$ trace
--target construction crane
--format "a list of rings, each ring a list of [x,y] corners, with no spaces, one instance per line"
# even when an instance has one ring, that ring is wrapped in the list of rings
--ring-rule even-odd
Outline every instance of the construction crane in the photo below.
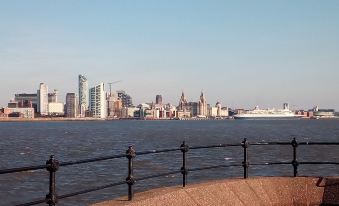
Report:
[[[110,95],[113,93],[111,92],[112,90],[112,84],[115,84],[123,81],[121,80],[117,81],[111,82],[108,83],[110,88]]]

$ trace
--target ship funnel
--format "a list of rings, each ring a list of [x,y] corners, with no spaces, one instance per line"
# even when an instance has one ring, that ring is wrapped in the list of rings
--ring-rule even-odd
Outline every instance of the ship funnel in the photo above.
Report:
[[[288,103],[284,103],[283,106],[284,111],[285,110],[289,110],[289,104]]]

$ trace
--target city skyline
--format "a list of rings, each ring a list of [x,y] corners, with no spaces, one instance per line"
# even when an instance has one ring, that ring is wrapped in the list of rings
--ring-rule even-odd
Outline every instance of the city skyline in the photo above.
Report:
[[[166,101],[162,102],[164,94],[160,93],[155,94],[148,100],[140,102],[132,101],[134,102],[133,106],[137,106],[141,104],[148,103],[152,103],[156,104],[158,96],[160,95],[162,104],[169,104],[180,107],[180,102],[183,94],[185,94],[186,101],[189,102],[199,103],[201,101],[202,95],[206,97],[206,93],[202,90],[198,94],[188,95],[185,90],[181,90],[178,94],[178,99],[172,102]],[[232,107],[219,100],[223,98],[219,98],[215,101],[212,101],[207,98],[203,97],[208,105],[212,105],[220,103],[224,106],[234,109],[253,109],[254,107],[258,107],[264,109],[271,109],[276,108],[274,109],[282,108],[281,106],[286,104],[286,102],[279,103],[275,106],[269,106],[265,107],[261,105],[255,105],[252,107],[239,107],[236,106]],[[77,92],[69,91],[65,93],[61,93],[58,89],[53,88],[55,93],[49,93],[49,95],[57,95],[54,97],[60,99],[60,102],[66,104],[67,100],[67,95],[70,93],[75,93],[79,102],[79,98],[80,86],[78,82]],[[107,102],[110,95],[110,90],[108,87],[108,83],[101,82],[96,84],[88,84],[88,87],[94,88],[101,84],[104,89],[105,97],[107,97]],[[17,92],[13,94],[11,98],[6,101],[5,105],[0,107],[5,107],[10,101],[14,101],[14,97],[18,94],[28,94],[35,93],[33,88],[33,92]],[[314,109],[314,107],[319,107],[319,105],[314,105],[308,108],[298,107],[294,104],[290,104],[292,110],[298,110],[302,109],[309,110]],[[111,89],[113,93],[118,96],[119,92],[126,92],[122,89]],[[39,83],[37,91],[39,95],[39,86],[44,85],[48,88],[50,86],[44,82]],[[87,83],[88,83],[87,77],[79,73],[78,77],[78,81],[80,77],[85,78]],[[90,95],[91,91],[90,93],[89,88],[87,95]],[[335,110],[336,108],[331,107]],[[130,97],[134,99],[133,96]],[[81,111],[81,106],[79,112]],[[88,99],[88,103],[90,102]],[[325,108],[326,107],[320,107]]]
[[[125,90],[132,96],[135,104],[144,102],[155,101],[155,95],[162,94],[163,102],[177,105],[182,90],[189,101],[198,101],[200,92],[204,91],[208,103],[214,104],[218,101],[232,108],[252,108],[257,105],[263,108],[272,107],[280,108],[283,102],[288,102],[297,109],[309,109],[317,105],[321,108],[331,108],[339,110],[338,80],[339,70],[339,37],[339,2],[335,1],[317,2],[319,1],[281,2],[258,1],[254,2],[231,2],[215,1],[211,3],[200,1],[173,1],[169,2],[151,1],[142,2],[104,1],[100,3],[59,1],[55,2],[34,1],[36,2],[4,2],[0,10],[0,22],[3,28],[0,33],[0,69],[2,76],[0,84],[0,106],[5,106],[15,93],[34,93],[42,81],[52,89],[57,89],[62,102],[65,102],[66,93],[77,93],[77,74],[84,74],[89,80],[89,86],[92,87],[101,82],[107,83],[112,81],[123,80],[119,84],[113,85],[113,90]]]

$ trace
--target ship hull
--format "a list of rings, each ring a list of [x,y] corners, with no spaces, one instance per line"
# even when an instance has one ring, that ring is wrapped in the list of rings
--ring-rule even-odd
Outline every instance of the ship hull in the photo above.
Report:
[[[234,119],[245,120],[297,120],[302,118],[299,116],[234,116]]]

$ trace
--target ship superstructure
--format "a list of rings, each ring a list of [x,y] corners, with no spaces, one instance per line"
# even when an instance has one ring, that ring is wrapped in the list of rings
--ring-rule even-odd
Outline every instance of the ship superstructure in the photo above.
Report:
[[[240,114],[234,115],[234,118],[237,119],[292,119],[301,118],[301,116],[300,115],[296,115],[294,112],[289,109],[289,105],[286,103],[283,104],[283,109],[261,109],[257,106],[252,110],[246,111]]]

